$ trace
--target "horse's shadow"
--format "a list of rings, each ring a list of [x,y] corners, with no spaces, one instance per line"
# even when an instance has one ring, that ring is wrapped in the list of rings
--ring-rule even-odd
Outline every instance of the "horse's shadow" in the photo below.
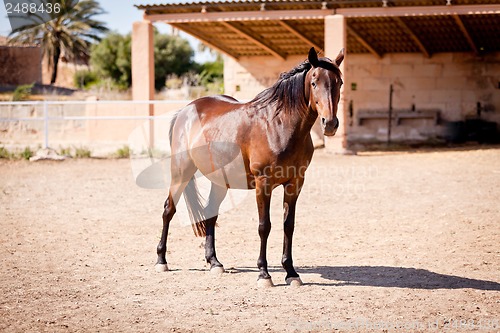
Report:
[[[380,266],[313,266],[296,268],[299,274],[320,274],[322,278],[332,282],[316,282],[308,283],[306,278],[302,277],[306,285],[337,286],[364,286],[394,288],[427,289],[473,289],[489,291],[500,291],[500,283],[492,281],[474,279],[451,275],[437,273],[424,269],[402,267]],[[235,268],[236,272],[256,272],[256,269],[246,267],[244,268]],[[270,267],[269,272],[275,272],[282,271],[281,267]]]
[[[341,286],[348,286],[352,285],[361,286],[403,288],[424,289],[460,289],[467,288],[481,290],[496,291],[500,291],[500,283],[492,281],[474,279],[451,275],[437,273],[424,269],[383,266],[315,266],[313,267],[305,267],[298,269],[299,273],[310,274],[320,274],[322,278],[337,282],[328,285]],[[316,284],[325,285],[321,283],[311,283],[312,285]]]

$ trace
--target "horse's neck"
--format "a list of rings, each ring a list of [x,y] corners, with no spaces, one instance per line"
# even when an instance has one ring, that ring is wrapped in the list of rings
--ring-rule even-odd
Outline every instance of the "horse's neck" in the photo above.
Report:
[[[292,115],[279,114],[271,120],[268,124],[269,129],[268,134],[269,143],[273,150],[283,150],[290,147],[292,145],[299,145],[305,142],[305,141],[308,136],[317,117],[317,114],[311,110],[307,110],[303,116],[298,111]]]
[[[303,117],[301,126],[302,131],[309,133],[310,133],[311,130],[318,117],[318,113],[310,108],[309,106],[306,114],[307,115]]]

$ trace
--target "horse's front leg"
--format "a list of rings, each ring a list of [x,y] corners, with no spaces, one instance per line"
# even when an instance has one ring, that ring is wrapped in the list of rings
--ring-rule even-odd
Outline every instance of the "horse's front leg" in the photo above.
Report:
[[[284,201],[283,205],[284,211],[284,234],[283,249],[282,264],[287,273],[285,280],[287,284],[294,286],[299,286],[303,283],[293,266],[292,251],[292,243],[295,221],[295,213],[296,203],[303,184],[303,178],[294,178],[284,185]]]
[[[270,211],[270,204],[272,188],[268,178],[264,176],[256,177],[256,198],[259,216],[259,225],[258,230],[261,241],[259,259],[258,257],[257,265],[259,269],[258,285],[261,287],[268,287],[273,286],[271,277],[268,271],[267,256],[266,254],[267,250],[267,240],[271,230]]]

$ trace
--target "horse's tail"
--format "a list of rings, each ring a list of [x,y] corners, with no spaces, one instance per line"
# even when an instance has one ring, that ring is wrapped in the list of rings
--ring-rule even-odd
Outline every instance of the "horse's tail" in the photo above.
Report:
[[[191,220],[191,223],[195,236],[200,237],[206,236],[206,225],[207,223],[205,214],[205,210],[201,201],[201,197],[196,184],[196,179],[194,175],[189,181],[186,187],[183,192],[184,197],[189,215]]]
[[[190,217],[191,223],[194,233],[198,237],[202,237],[206,236],[206,224],[205,211],[198,188],[196,184],[196,180],[195,176],[192,176],[184,190],[183,194],[186,204],[187,209]],[[170,146],[172,147],[173,130],[180,111],[177,111],[174,115],[170,123],[169,134]]]
[[[175,124],[179,114],[180,110],[174,114],[174,115],[170,123],[169,134],[170,147],[172,147],[172,146],[173,128]]]

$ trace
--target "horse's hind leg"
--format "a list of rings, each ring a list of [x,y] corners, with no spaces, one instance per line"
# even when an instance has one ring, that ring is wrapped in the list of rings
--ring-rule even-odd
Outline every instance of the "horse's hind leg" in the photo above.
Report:
[[[174,215],[176,211],[175,205],[173,199],[171,192],[169,194],[165,202],[164,207],[164,211],[162,215],[163,223],[161,238],[157,247],[157,252],[158,258],[156,263],[155,268],[158,272],[167,271],[168,267],[166,259],[166,245],[168,234],[169,226],[170,222]]]
[[[205,216],[209,217],[206,221],[206,230],[205,253],[206,263],[210,265],[210,269],[212,273],[223,273],[224,271],[223,265],[220,263],[216,256],[215,243],[215,227],[219,212],[219,208],[222,202],[225,197],[227,192],[227,188],[212,183],[211,189],[208,202],[205,208]]]
[[[155,267],[158,272],[167,271],[168,267],[166,259],[167,241],[170,222],[172,219],[176,211],[176,205],[181,195],[191,178],[195,173],[197,169],[192,162],[187,156],[177,156],[176,160],[172,160],[172,183],[170,187],[169,194],[164,205],[164,209],[162,217],[163,221],[163,225],[161,237],[157,247],[157,251],[158,259]]]

